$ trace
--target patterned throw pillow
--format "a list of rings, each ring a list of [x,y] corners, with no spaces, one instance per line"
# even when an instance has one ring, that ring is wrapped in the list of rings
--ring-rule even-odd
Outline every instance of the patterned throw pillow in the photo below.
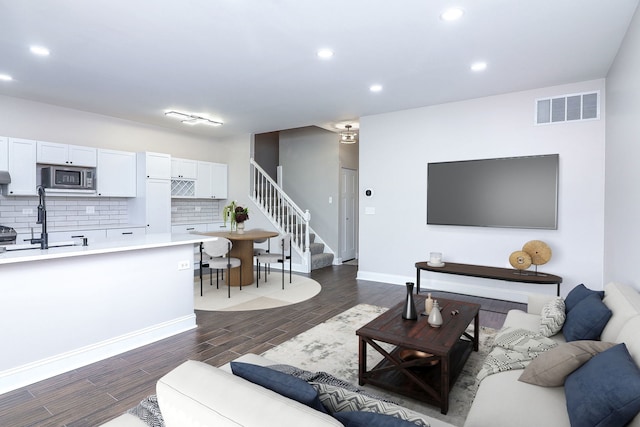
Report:
[[[428,421],[420,414],[395,404],[375,399],[340,387],[322,383],[317,383],[311,382],[311,385],[318,390],[318,394],[321,402],[330,413],[350,411],[360,411],[380,413],[393,416],[400,419],[408,421],[418,426],[426,427],[430,427]]]
[[[539,330],[540,334],[546,337],[550,337],[558,333],[562,328],[566,319],[565,308],[565,301],[560,297],[556,297],[544,305],[542,309],[541,314]]]

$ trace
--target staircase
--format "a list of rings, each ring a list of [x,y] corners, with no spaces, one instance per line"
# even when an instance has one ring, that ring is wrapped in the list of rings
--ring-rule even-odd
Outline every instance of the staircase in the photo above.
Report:
[[[289,197],[252,158],[250,162],[252,188],[249,197],[279,231],[292,234],[292,247],[300,256],[302,260],[302,270],[306,272],[332,265],[334,256],[332,252],[328,251],[325,245],[310,228],[310,214],[308,210],[302,211]]]

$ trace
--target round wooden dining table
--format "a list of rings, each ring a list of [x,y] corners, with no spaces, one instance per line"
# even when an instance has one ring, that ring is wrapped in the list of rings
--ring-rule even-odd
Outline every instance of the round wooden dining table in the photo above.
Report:
[[[240,286],[240,269],[242,272],[242,286],[249,285],[254,282],[253,258],[254,246],[254,241],[266,239],[278,236],[279,232],[259,229],[250,229],[243,232],[231,231],[222,231],[199,233],[207,236],[222,237],[229,239],[232,243],[232,248],[230,253],[231,257],[235,257],[241,260],[241,268],[232,268],[230,276],[225,279],[229,281],[230,286]]]

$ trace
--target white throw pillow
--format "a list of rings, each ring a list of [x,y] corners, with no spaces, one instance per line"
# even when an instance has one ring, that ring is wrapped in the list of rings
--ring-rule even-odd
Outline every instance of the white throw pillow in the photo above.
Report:
[[[556,297],[544,305],[541,312],[539,331],[542,336],[549,337],[558,333],[562,328],[566,318],[565,309],[565,304],[563,298],[560,297]]]

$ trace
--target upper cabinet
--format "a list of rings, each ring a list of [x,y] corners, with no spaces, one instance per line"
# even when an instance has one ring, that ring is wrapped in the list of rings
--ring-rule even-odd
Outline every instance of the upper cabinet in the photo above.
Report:
[[[142,176],[147,178],[164,179],[171,180],[171,156],[167,154],[150,152],[145,152],[138,155],[138,167],[140,172],[144,172]]]
[[[197,166],[198,162],[194,160],[182,159],[176,158],[172,158],[171,163],[171,177],[179,179],[191,179],[195,180],[197,177]]]
[[[104,197],[136,197],[136,153],[130,152],[102,149],[98,149],[97,154],[97,195]]]
[[[7,171],[8,169],[8,138],[6,137],[1,137],[0,135],[0,171]]]
[[[11,182],[8,186],[7,195],[36,195],[36,141],[16,138],[8,138],[8,169],[11,176]]]
[[[97,148],[54,143],[39,141],[37,143],[37,163],[77,166],[96,167],[97,163]]]
[[[223,199],[227,199],[227,164],[204,162],[199,161],[197,164],[197,176],[195,194],[195,198]]]

